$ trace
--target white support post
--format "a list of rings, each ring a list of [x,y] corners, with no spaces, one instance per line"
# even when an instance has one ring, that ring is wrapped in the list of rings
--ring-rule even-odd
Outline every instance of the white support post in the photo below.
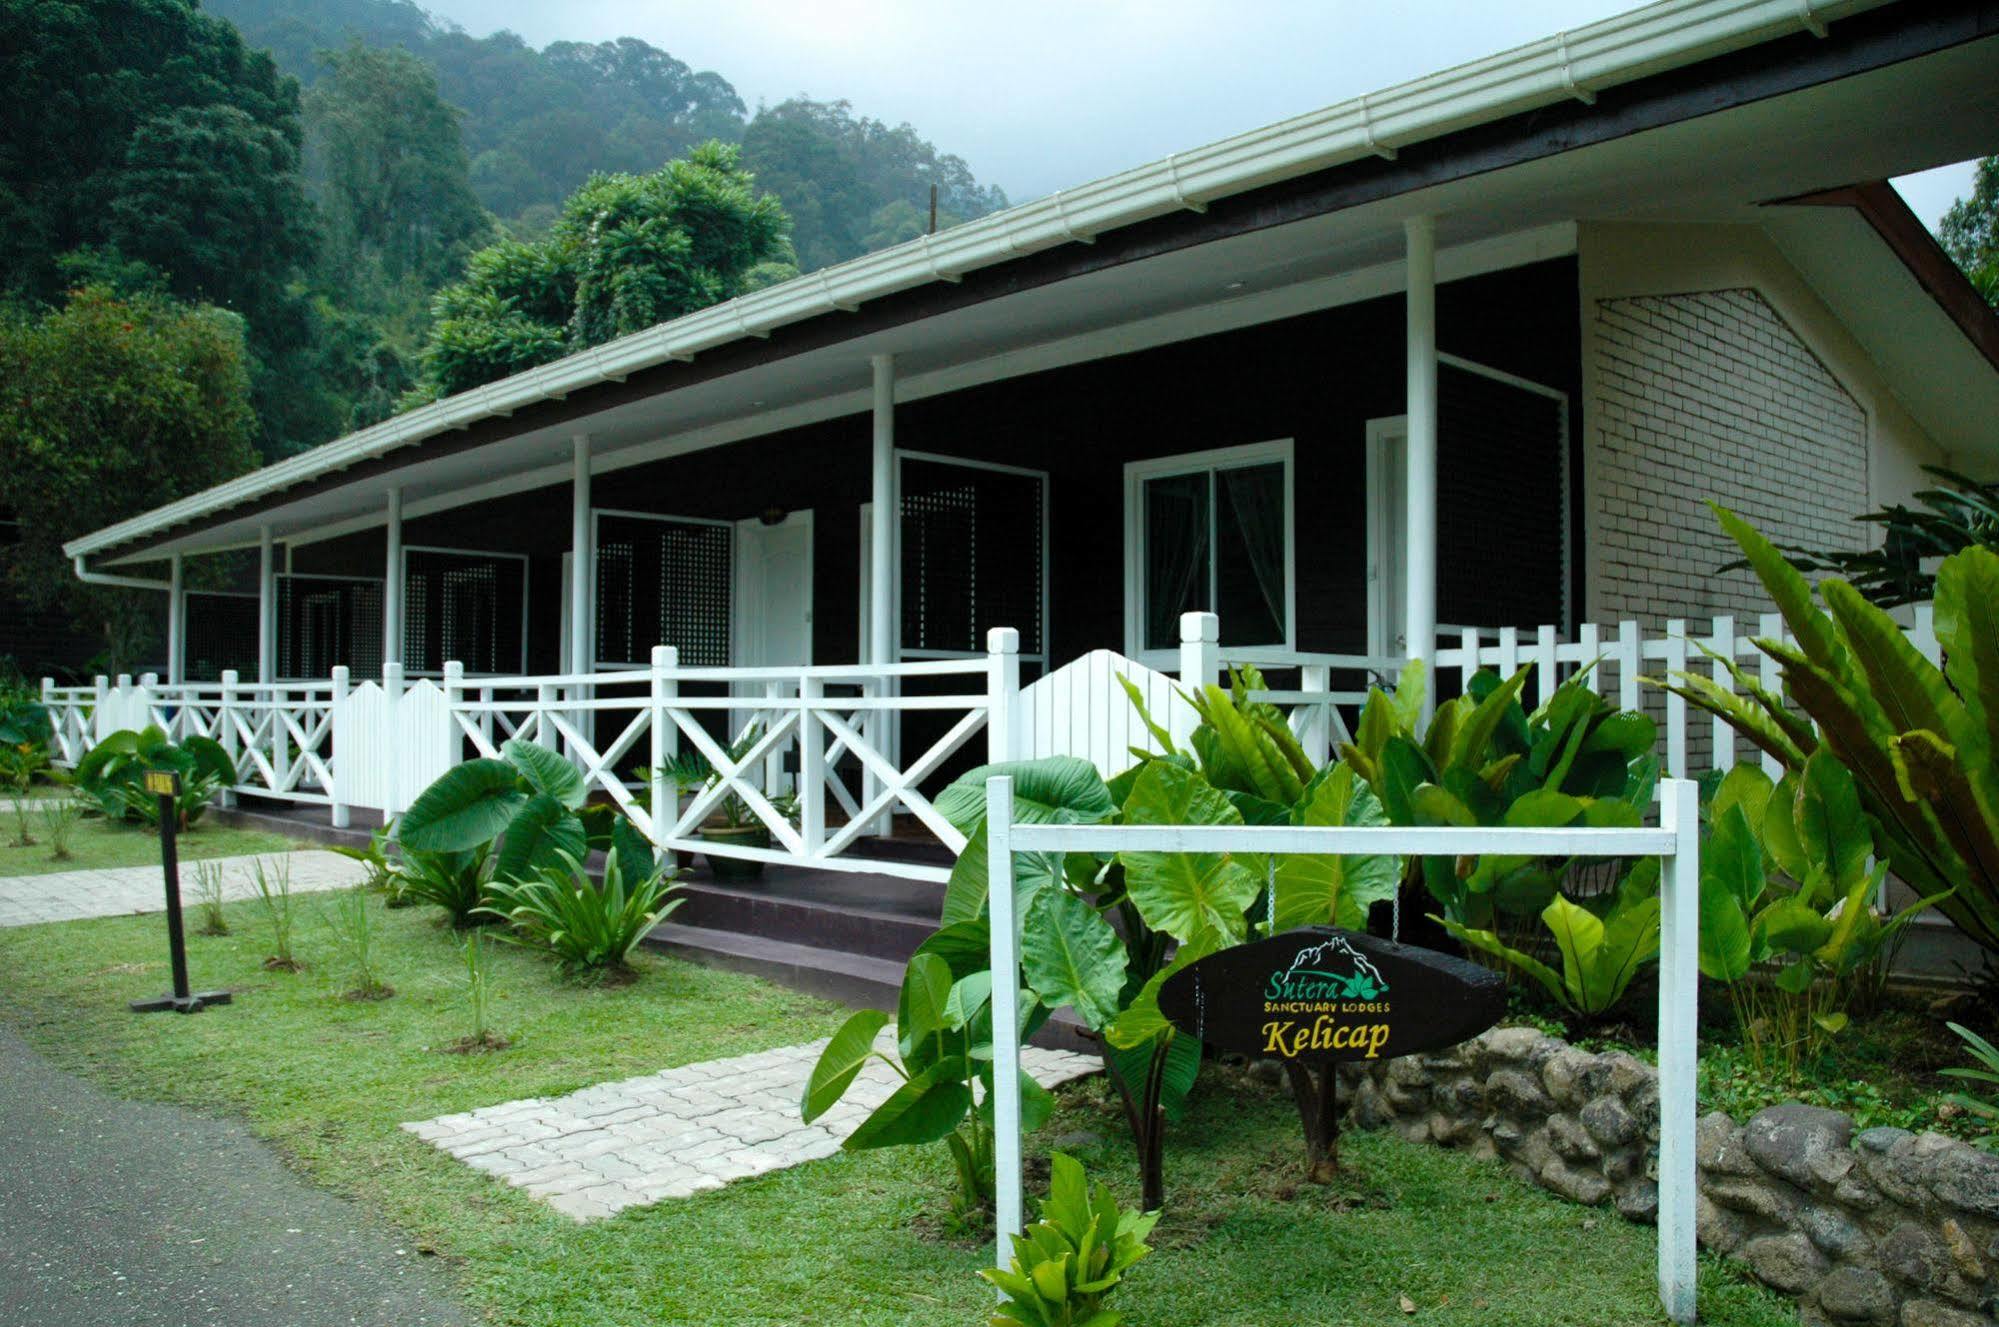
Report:
[[[169,590],[167,632],[167,677],[170,685],[178,687],[185,682],[185,630],[184,558],[177,552],[169,558]]]
[[[230,669],[222,671],[216,724],[219,731],[216,738],[230,757],[232,764],[237,765],[239,780],[241,776],[239,743],[236,714],[237,698],[240,676],[237,670]],[[220,796],[220,805],[226,808],[235,806],[235,791],[225,789]]]
[[[332,778],[327,791],[330,803],[330,819],[333,828],[347,828],[350,823],[350,809],[342,797],[338,750],[329,749],[325,763]],[[347,704],[350,690],[350,671],[347,665],[335,665],[331,671],[331,692],[329,716],[329,733],[340,721],[340,713]]]
[[[550,684],[542,684],[537,687],[536,698],[536,725],[534,737],[535,743],[552,751],[560,751],[561,745],[553,718],[561,700],[559,688]]]
[[[593,559],[591,555],[591,443],[588,434],[578,434],[573,439],[570,617],[569,625],[571,672],[581,675],[593,672],[593,646],[590,638]]]
[[[1772,696],[1781,695],[1782,683],[1777,662],[1772,656],[1758,650],[1758,680],[1761,687]],[[1782,638],[1784,626],[1780,613],[1766,613],[1759,616],[1758,637],[1764,639]],[[1782,763],[1776,756],[1765,752],[1762,757],[1762,769],[1774,781],[1780,779],[1784,771]]]
[[[1736,654],[1736,629],[1734,616],[1722,615],[1713,619],[1713,637],[1710,644],[1717,657],[1710,660],[1712,681],[1722,690],[1732,694],[1734,690],[1733,674],[1724,661],[1733,662]],[[1735,729],[1717,715],[1711,719],[1711,767],[1726,772],[1735,765]]]
[[[786,743],[780,739],[771,746],[764,759],[763,790],[767,796],[776,796],[783,786],[783,753]],[[775,702],[783,698],[783,683],[775,679],[765,682],[764,695],[767,701]],[[779,713],[774,703],[763,710],[763,731],[767,733],[779,720]]]
[[[1019,633],[1015,628],[999,627],[988,630],[988,690],[987,763],[997,764],[1014,759],[1013,728],[1020,688],[1019,652]]]
[[[1405,220],[1407,283],[1405,494],[1405,629],[1407,654],[1432,667],[1436,651],[1438,431],[1438,373],[1435,297],[1435,218],[1421,215]],[[1435,685],[1426,688],[1425,719],[1433,709]]]
[[[1021,1231],[1023,1213],[1019,1075],[1018,940],[1012,848],[1013,806],[1011,777],[997,776],[987,781],[988,887],[993,1054],[993,1106],[996,1195],[995,1218],[999,1266],[1009,1265],[1011,1238]]]
[[[1508,626],[1499,628],[1496,650],[1496,671],[1501,682],[1511,677],[1519,668],[1519,644],[1517,627]]]
[[[1329,700],[1326,704],[1304,702],[1303,731],[1299,738],[1306,757],[1316,767],[1324,766],[1330,759],[1334,712]],[[1329,696],[1331,691],[1331,669],[1323,665],[1309,665],[1300,668],[1300,690],[1310,695]]]
[[[402,661],[397,658],[389,658],[383,665],[383,685],[386,696],[392,701],[400,699],[405,691],[405,670]]]
[[[649,804],[651,811],[650,837],[655,845],[656,862],[664,864],[670,855],[663,844],[677,821],[679,813],[677,785],[665,775],[665,767],[677,752],[679,729],[667,711],[677,694],[677,680],[671,676],[678,663],[676,646],[656,645],[651,649],[650,710],[649,739],[650,743]]]
[[[89,739],[88,745],[94,745],[115,730],[112,719],[109,709],[111,681],[106,675],[96,675],[94,679],[94,701],[88,735]]]
[[[269,524],[259,527],[259,620],[258,681],[267,686],[275,681],[277,637],[275,594],[275,566],[273,536]]]
[[[1665,704],[1667,735],[1667,775],[1673,778],[1689,778],[1688,766],[1686,701],[1676,692],[1667,692]],[[1686,620],[1678,618],[1667,621],[1664,665],[1665,675],[1672,678],[1685,671],[1687,664],[1687,647]]]
[[[1658,1286],[1662,1305],[1672,1322],[1689,1325],[1695,1321],[1696,1255],[1695,1203],[1696,1187],[1695,1141],[1697,1028],[1699,845],[1698,788],[1694,782],[1676,777],[1661,784],[1661,827],[1674,835],[1674,851],[1662,875],[1658,1028],[1660,1131],[1658,1170]]]
[[[899,566],[896,545],[900,522],[894,458],[895,367],[893,354],[871,356],[872,389],[869,646],[867,662],[883,667],[896,661],[899,626],[895,613],[896,589]],[[893,761],[900,718],[891,708],[876,708],[866,714],[865,735],[874,749]],[[885,675],[878,679],[876,695],[885,701],[897,693],[896,680]],[[893,832],[893,811],[884,809],[875,832],[886,836]],[[864,782],[864,797],[880,789],[871,772]]]
[[[400,726],[397,722],[397,714],[404,691],[404,665],[400,657],[392,656],[384,661],[382,679],[387,730],[385,735],[384,750],[395,750],[400,734]],[[404,777],[400,769],[392,769],[390,773],[390,786],[383,799],[382,820],[384,828],[389,827],[404,807]]]
[[[825,749],[826,733],[821,717],[825,696],[824,681],[809,674],[801,674],[799,683],[797,737],[800,752],[797,793],[800,818],[800,833],[807,857],[817,858],[825,847],[826,831],[825,803],[826,795]]]
[[[404,658],[405,579],[403,567],[403,489],[392,485],[387,491],[385,564],[383,606],[383,659],[401,662]]]
[[[1218,616],[1214,612],[1184,612],[1180,619],[1180,641],[1179,678],[1182,687],[1196,695],[1206,686],[1219,684],[1221,671]]]

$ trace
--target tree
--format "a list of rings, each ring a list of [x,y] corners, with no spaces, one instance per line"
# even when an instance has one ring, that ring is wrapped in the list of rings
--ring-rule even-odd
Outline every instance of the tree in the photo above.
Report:
[[[739,164],[735,147],[711,141],[649,175],[597,174],[567,201],[545,241],[503,241],[472,255],[463,281],[440,292],[433,306],[435,320],[425,354],[425,381],[413,401],[454,393],[651,326],[794,274],[785,210]]]
[[[1977,164],[1972,196],[1957,200],[1943,217],[1938,233],[1943,245],[1992,306],[1999,309],[1999,156],[1988,156]]]
[[[60,550],[64,541],[238,475],[256,464],[242,320],[221,308],[189,306],[159,295],[124,296],[95,285],[73,292],[62,306],[34,314],[13,307],[0,315],[0,504],[20,521],[21,541],[5,549],[1,572],[14,595],[31,608],[64,607],[99,627],[108,643],[125,638],[139,609],[129,593],[81,585]]]
[[[434,69],[402,49],[365,47],[355,40],[343,50],[322,55],[328,72],[306,96],[307,164],[325,230],[319,265],[327,285],[346,294],[346,304],[382,319],[402,339],[413,339],[420,331],[429,294],[459,271],[469,251],[490,234],[493,225],[473,194],[457,111],[440,99]]]

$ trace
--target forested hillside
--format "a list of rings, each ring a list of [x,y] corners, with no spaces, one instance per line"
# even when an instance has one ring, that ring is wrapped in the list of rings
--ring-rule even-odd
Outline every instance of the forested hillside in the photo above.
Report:
[[[845,101],[796,98],[752,113],[722,72],[694,70],[678,58],[635,37],[600,43],[558,42],[538,51],[510,32],[478,38],[434,19],[410,0],[207,0],[206,9],[235,23],[251,46],[270,49],[280,67],[310,89],[331,73],[323,54],[353,42],[408,50],[434,68],[442,100],[459,110],[471,185],[481,204],[521,233],[537,234],[552,221],[561,202],[593,171],[647,172],[710,138],[742,144],[742,165],[779,197],[794,220],[794,243],[803,269],[822,266],[919,234],[926,224],[930,185],[939,187],[940,225],[985,214],[1007,202],[998,188],[981,186],[963,159],[940,152],[909,125],[891,126],[856,114]]]

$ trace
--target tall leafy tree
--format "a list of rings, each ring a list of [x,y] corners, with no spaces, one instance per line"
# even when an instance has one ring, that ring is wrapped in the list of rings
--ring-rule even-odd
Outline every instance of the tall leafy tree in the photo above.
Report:
[[[1973,194],[1956,201],[1941,220],[1940,239],[1949,253],[1993,306],[1999,309],[1999,156],[1988,156],[1977,164]]]
[[[190,307],[159,295],[124,296],[95,285],[73,292],[62,305],[33,314],[17,306],[0,306],[0,505],[19,519],[21,540],[1,551],[0,573],[12,594],[33,609],[64,608],[99,628],[107,642],[129,639],[139,608],[127,593],[80,585],[60,552],[63,541],[232,477],[255,463],[242,319],[214,307]]]
[[[425,359],[426,380],[415,399],[451,394],[651,326],[795,274],[787,214],[774,197],[761,191],[732,146],[710,141],[651,174],[598,174],[566,202],[547,239],[535,242],[505,241],[473,254],[464,281],[440,291]]]
[[[440,98],[434,69],[402,49],[366,47],[357,42],[323,56],[328,71],[305,98],[308,176],[323,220],[324,238],[319,264],[328,286],[345,294],[347,304],[382,319],[393,331],[412,336],[421,324],[430,293],[457,274],[470,250],[489,237],[493,225],[473,194],[457,111]]]

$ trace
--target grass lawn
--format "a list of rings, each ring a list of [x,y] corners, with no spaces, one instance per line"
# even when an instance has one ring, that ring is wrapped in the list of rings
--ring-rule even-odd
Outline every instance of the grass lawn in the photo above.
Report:
[[[397,1123],[824,1036],[840,1017],[834,1007],[752,979],[649,956],[637,983],[616,989],[565,985],[548,962],[505,945],[493,948],[494,1024],[516,1044],[502,1053],[464,1056],[438,1050],[467,1032],[459,951],[429,910],[375,910],[381,973],[398,993],[382,1003],[354,1003],[319,910],[305,905],[294,949],[309,966],[299,975],[263,971],[268,944],[253,904],[232,905],[233,936],[191,940],[195,985],[235,988],[235,1005],[187,1018],[132,1018],[122,1001],[158,989],[165,967],[156,918],[120,918],[0,931],[0,1013],[58,1061],[129,1093],[241,1116],[318,1182],[355,1197],[407,1232],[413,1248],[451,1261],[469,1302],[497,1323],[571,1327],[658,1322],[969,1325],[984,1320],[989,1292],[974,1276],[989,1248],[942,1232],[950,1169],[941,1148],[844,1155],[583,1227],[399,1131]],[[1520,1186],[1496,1166],[1377,1134],[1348,1139],[1346,1184],[1321,1188],[1295,1182],[1302,1145],[1288,1099],[1223,1068],[1204,1075],[1188,1119],[1168,1138],[1168,1214],[1118,1304],[1134,1327],[1430,1323],[1611,1325],[1661,1322],[1652,1292],[1653,1232]],[[1037,1156],[1058,1136],[1129,1202],[1136,1184],[1119,1117],[1098,1080],[1065,1090],[1056,1120],[1029,1144]],[[1795,1323],[1794,1309],[1711,1263],[1702,1266],[1702,1320],[1741,1327]]]
[[[159,864],[160,839],[144,827],[92,817],[79,821],[72,832],[71,857],[60,861],[52,859],[48,833],[38,813],[30,813],[30,832],[36,843],[23,847],[15,844],[16,825],[11,807],[0,805],[0,877],[23,876],[66,871]],[[279,834],[263,831],[199,824],[178,836],[178,851],[182,861],[285,851],[301,846]]]

